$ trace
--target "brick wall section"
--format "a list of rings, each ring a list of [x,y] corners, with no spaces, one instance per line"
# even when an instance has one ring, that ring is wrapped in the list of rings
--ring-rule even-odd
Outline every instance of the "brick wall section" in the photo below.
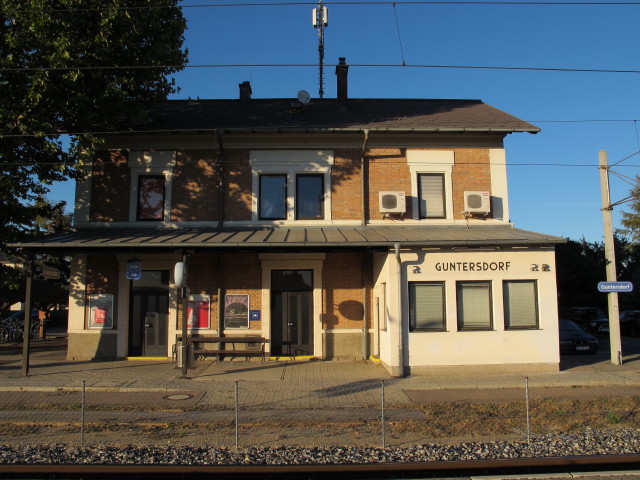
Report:
[[[219,204],[219,175],[216,151],[211,150],[189,150],[177,153],[176,164],[173,174],[172,189],[171,221],[181,222],[186,221],[217,221]]]
[[[112,314],[114,323],[113,328],[117,328],[117,323],[118,317],[114,314],[117,312],[118,294],[118,284],[119,266],[115,255],[91,255],[87,257],[86,280],[86,293],[87,297],[85,300],[85,328],[87,327],[88,321],[89,294],[112,294],[114,298],[113,310]]]
[[[453,208],[454,218],[463,218],[462,212],[464,209],[464,191],[487,191],[491,192],[491,179],[489,150],[485,148],[465,148],[463,149],[454,149],[455,163],[452,170],[453,196]]]
[[[130,170],[128,166],[128,154],[124,151],[99,151],[94,157],[93,164],[91,200],[90,209],[90,221],[100,222],[129,221],[130,190]]]
[[[362,289],[362,253],[327,253],[323,268],[323,311],[321,316],[324,329],[347,329],[362,328],[362,322],[364,311]],[[368,325],[372,326],[371,294],[367,297]],[[368,269],[365,273],[365,283],[371,287],[371,273]]]
[[[252,179],[251,168],[249,164],[249,150],[228,150],[225,155],[225,160],[226,166],[224,174],[225,188],[225,203],[224,208],[225,216],[225,220],[232,221],[250,221],[252,217],[251,212],[252,190]]]
[[[404,218],[411,218],[411,213],[412,207],[410,199],[411,191],[411,185],[410,170],[406,161],[406,150],[394,148],[390,149],[377,148],[379,149],[371,149],[366,152],[366,158],[368,162],[368,174],[369,178],[368,199],[368,219],[373,220],[380,220],[384,218],[379,211],[379,191],[405,191],[407,198],[407,212]]]
[[[334,150],[334,165],[331,172],[332,191],[331,195],[332,215],[332,220],[359,220],[361,217],[362,187],[361,182],[361,171],[360,152],[355,150]]]

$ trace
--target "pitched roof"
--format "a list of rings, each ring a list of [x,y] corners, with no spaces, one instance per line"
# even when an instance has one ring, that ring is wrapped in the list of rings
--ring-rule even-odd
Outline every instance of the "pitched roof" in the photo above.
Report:
[[[411,226],[394,226],[332,227],[278,227],[226,228],[222,229],[189,227],[179,228],[87,228],[10,245],[34,250],[94,251],[116,250],[122,252],[139,249],[150,250],[202,249],[231,250],[259,249],[271,250],[275,248],[298,249],[342,249],[347,248],[388,249],[399,243],[404,247],[448,247],[529,246],[551,245],[565,242],[564,238],[527,231],[506,226],[443,226],[439,227]]]
[[[292,99],[253,99],[249,100],[173,100],[165,102],[150,112],[150,121],[128,126],[132,132],[163,130],[178,131],[201,131],[212,130],[235,131],[304,131],[313,132],[370,130],[375,131],[406,132],[491,132],[505,134],[515,132],[538,133],[539,128],[478,100],[372,99],[349,99],[345,105],[334,99],[316,99],[304,105]]]

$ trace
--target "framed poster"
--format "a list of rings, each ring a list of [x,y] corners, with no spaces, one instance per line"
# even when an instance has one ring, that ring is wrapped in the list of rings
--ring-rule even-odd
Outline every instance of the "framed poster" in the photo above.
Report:
[[[91,329],[113,329],[113,294],[92,294],[88,296],[89,313],[88,328]]]
[[[195,329],[206,329],[210,328],[210,295],[194,294],[188,296],[187,315],[187,327]]]
[[[231,294],[229,295],[225,295],[224,314],[224,320],[225,328],[249,328],[249,294]]]

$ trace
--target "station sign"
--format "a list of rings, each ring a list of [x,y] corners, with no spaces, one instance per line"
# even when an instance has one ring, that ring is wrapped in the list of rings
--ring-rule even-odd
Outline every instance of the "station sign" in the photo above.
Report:
[[[632,282],[623,281],[617,282],[619,281],[612,281],[608,282],[598,282],[598,291],[603,293],[622,292],[629,292],[633,291],[633,286]]]

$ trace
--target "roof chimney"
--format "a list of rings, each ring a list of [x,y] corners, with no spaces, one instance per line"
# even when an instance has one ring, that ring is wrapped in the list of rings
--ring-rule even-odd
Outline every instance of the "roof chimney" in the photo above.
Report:
[[[249,81],[246,81],[240,84],[239,83],[240,95],[240,100],[247,101],[251,99],[252,89]]]
[[[348,66],[346,63],[346,57],[339,57],[339,64],[336,66],[335,73],[337,77],[337,98],[340,103],[346,103],[348,97],[347,94],[347,87],[348,83],[347,79],[348,73]]]

